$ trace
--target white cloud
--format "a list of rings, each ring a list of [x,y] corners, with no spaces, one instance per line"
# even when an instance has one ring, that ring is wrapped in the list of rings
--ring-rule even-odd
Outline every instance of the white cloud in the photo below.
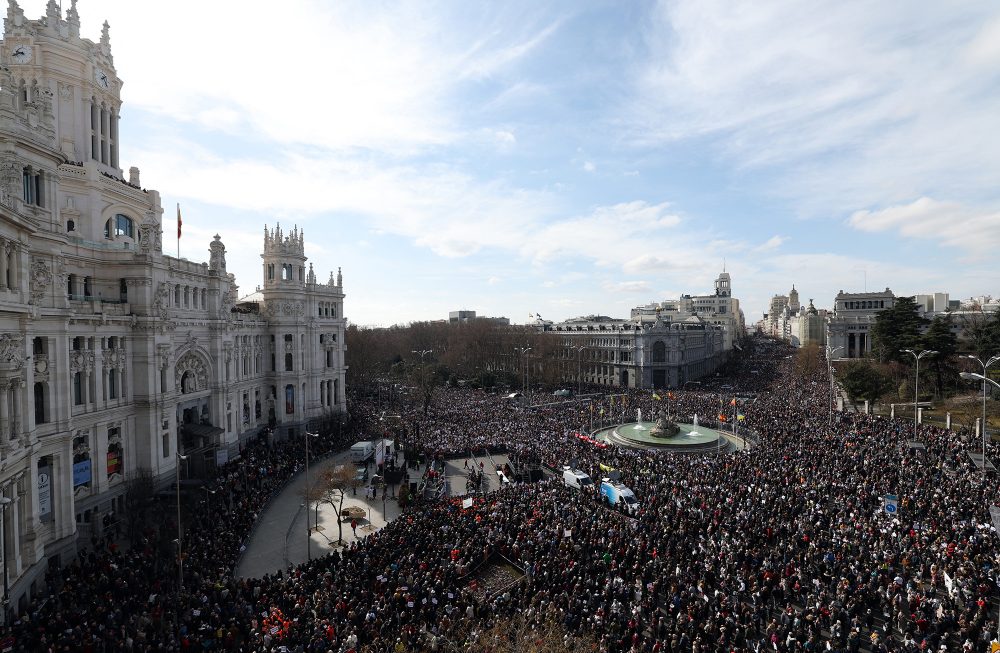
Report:
[[[591,161],[585,161],[582,166],[583,170],[590,173],[595,172],[597,166]]]
[[[232,129],[280,143],[335,149],[365,148],[390,153],[405,153],[463,138],[457,94],[466,85],[504,74],[530,57],[556,33],[561,23],[504,9],[458,12],[446,4],[392,5],[336,3],[308,0],[283,3],[279,8],[264,0],[248,0],[238,5],[177,0],[167,8],[122,0],[92,0],[81,5],[82,34],[97,39],[103,19],[108,17],[118,75],[126,82],[123,93],[126,106],[148,110],[166,119]],[[479,19],[493,23],[490,31],[460,29],[461,22]],[[21,2],[27,15],[44,14],[43,0]]]
[[[641,292],[646,293],[650,292],[651,288],[647,281],[626,281],[616,282],[606,281],[602,283],[602,288],[608,292],[617,293],[636,293]]]
[[[860,230],[870,232],[895,231],[906,237],[930,239],[962,249],[971,254],[995,257],[995,253],[1000,244],[1000,211],[983,211],[955,202],[941,202],[928,197],[922,197],[909,204],[898,205],[875,211],[857,211],[849,217],[848,224]]]
[[[780,247],[783,243],[787,241],[788,237],[777,235],[775,235],[760,245],[754,248],[755,251],[760,252],[765,252],[774,250]]]
[[[1000,50],[1000,11],[995,3],[925,4],[901,12],[899,5],[828,2],[805,4],[789,0],[738,5],[720,0],[660,2],[647,35],[648,61],[639,70],[634,92],[623,112],[632,120],[635,141],[652,145],[703,137],[724,160],[744,168],[765,168],[776,173],[771,192],[793,199],[804,215],[844,214],[863,208],[911,201],[922,195],[945,195],[973,203],[981,201],[1000,175],[1000,132],[994,128],[1000,109],[995,72]]]

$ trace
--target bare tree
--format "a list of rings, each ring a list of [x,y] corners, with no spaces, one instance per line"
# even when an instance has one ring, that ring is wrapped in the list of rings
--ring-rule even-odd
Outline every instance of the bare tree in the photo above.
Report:
[[[343,502],[347,491],[359,487],[354,467],[350,465],[341,464],[339,465],[329,465],[320,473],[319,477],[312,487],[307,489],[310,499],[320,502],[325,502],[335,509],[338,523],[338,543],[343,543],[343,526],[341,518],[341,512],[343,508]]]

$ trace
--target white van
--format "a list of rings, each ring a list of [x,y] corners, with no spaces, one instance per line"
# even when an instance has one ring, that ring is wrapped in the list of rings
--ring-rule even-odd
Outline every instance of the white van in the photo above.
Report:
[[[563,466],[563,480],[565,485],[579,489],[587,488],[588,489],[592,488],[594,484],[591,478],[585,473],[579,470],[573,469],[568,466]]]
[[[369,441],[361,441],[363,442],[358,442],[351,446],[350,451],[350,458],[352,462],[358,463],[367,461],[374,455],[375,451],[374,443]]]

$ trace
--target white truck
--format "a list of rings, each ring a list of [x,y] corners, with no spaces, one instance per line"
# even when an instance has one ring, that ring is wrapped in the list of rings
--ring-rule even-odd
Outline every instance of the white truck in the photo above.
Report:
[[[614,506],[619,505],[628,513],[633,515],[639,510],[639,503],[631,489],[620,483],[604,478],[601,483],[600,490],[600,495],[607,501],[608,505]]]
[[[352,462],[359,463],[364,462],[372,458],[375,452],[375,446],[373,442],[369,441],[361,441],[363,442],[358,442],[351,446],[350,451],[350,458]]]
[[[592,489],[593,485],[592,479],[585,473],[577,469],[574,469],[567,465],[563,467],[563,480],[565,485],[579,489]]]

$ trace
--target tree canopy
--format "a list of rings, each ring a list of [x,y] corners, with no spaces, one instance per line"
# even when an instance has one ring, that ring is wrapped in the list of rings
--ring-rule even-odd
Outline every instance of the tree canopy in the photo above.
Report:
[[[922,333],[930,321],[919,314],[919,307],[915,302],[913,297],[897,297],[892,307],[880,311],[871,330],[872,344],[872,351],[880,362],[896,361],[905,363],[907,358],[912,358],[901,350],[921,348],[922,342]]]

